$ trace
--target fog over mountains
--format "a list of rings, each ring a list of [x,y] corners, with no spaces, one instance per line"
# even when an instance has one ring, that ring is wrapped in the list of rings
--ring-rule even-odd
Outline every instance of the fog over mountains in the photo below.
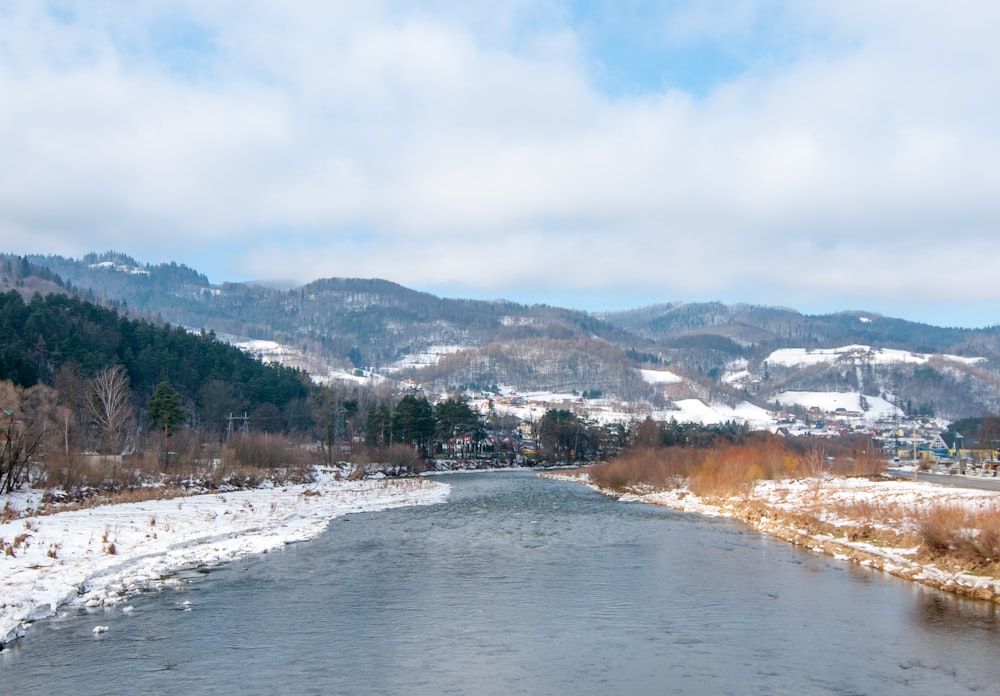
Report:
[[[790,391],[854,392],[891,401],[912,415],[934,415],[949,419],[1000,411],[1000,327],[973,329],[937,327],[854,310],[809,317],[789,308],[703,303],[667,303],[625,311],[596,314],[544,305],[442,298],[378,279],[329,278],[286,290],[249,283],[210,284],[204,274],[180,264],[148,265],[116,252],[69,259],[57,256],[4,257],[8,270],[1,283],[22,293],[69,292],[116,307],[130,315],[147,317],[196,330],[212,331],[228,340],[252,339],[276,341],[299,353],[314,374],[337,372],[350,374],[393,373],[438,390],[511,385],[521,390],[545,390],[602,396],[667,409],[674,400],[693,398],[731,405],[746,401],[773,409],[779,394]]]

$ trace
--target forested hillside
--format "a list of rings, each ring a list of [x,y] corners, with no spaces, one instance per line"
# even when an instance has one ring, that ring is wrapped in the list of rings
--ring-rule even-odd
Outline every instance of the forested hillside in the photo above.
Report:
[[[253,409],[264,403],[272,403],[279,407],[307,395],[308,377],[299,371],[276,365],[266,365],[237,349],[214,339],[211,334],[194,334],[179,328],[121,317],[113,310],[62,294],[36,295],[26,303],[15,290],[0,294],[0,379],[10,380],[18,386],[29,387],[39,383],[54,384],[60,376],[75,374],[87,379],[108,366],[122,365],[139,404],[149,397],[160,382],[168,382],[179,392],[185,402],[193,406],[202,402],[206,385],[221,383],[230,385],[235,395],[232,405],[241,409]]]
[[[844,311],[826,315],[804,315],[792,309],[712,302],[708,303],[675,303],[601,314],[601,318],[622,329],[666,344],[676,344],[679,340],[693,336],[719,336],[729,338],[748,351],[766,352],[783,347],[829,347],[856,343],[926,353],[944,353],[984,355],[988,357],[1000,353],[1000,327],[974,329],[934,326],[858,311]]]
[[[484,459],[488,465],[513,462],[523,449],[515,443],[515,422],[494,420],[490,427],[463,401],[448,399],[434,404],[426,396],[378,390],[377,386],[317,385],[303,372],[275,364],[266,364],[211,335],[122,316],[117,312],[64,293],[35,294],[26,302],[16,289],[0,295],[0,492],[13,490],[29,480],[43,480],[64,490],[121,490],[167,477],[172,486],[200,485],[251,485],[295,464],[300,475],[308,475],[304,463],[353,461],[361,475],[373,467],[397,473],[422,470],[425,457],[437,455]],[[567,427],[575,428],[576,457],[592,456],[600,448],[607,451],[603,429],[585,425],[573,415]],[[558,454],[554,446],[542,441],[546,452]]]
[[[787,308],[718,303],[672,303],[601,315],[541,305],[441,298],[380,279],[330,278],[285,290],[253,284],[210,284],[203,274],[179,264],[144,265],[123,254],[109,252],[77,260],[58,257],[0,257],[10,272],[6,285],[29,298],[31,290],[69,292],[118,308],[131,316],[217,333],[231,341],[241,338],[274,340],[303,354],[302,364],[324,376],[330,369],[405,376],[438,391],[467,386],[511,385],[521,390],[596,393],[648,406],[669,406],[670,400],[696,398],[734,405],[744,399],[768,407],[782,390],[860,391],[868,395],[891,395],[895,404],[912,404],[915,412],[954,419],[1000,408],[1000,326],[982,329],[942,328],[854,310],[812,317]],[[777,365],[768,358],[776,349],[797,348],[809,351],[857,344],[925,355],[947,354],[985,359],[976,363],[946,360],[845,365],[844,360],[788,366]],[[640,369],[668,370],[683,380],[668,388],[647,383]]]
[[[144,265],[121,253],[90,254],[79,261],[56,256],[28,256],[30,264],[59,275],[71,287],[96,299],[157,317],[174,324],[252,338],[278,340],[294,345],[305,344],[332,357],[350,360],[356,367],[382,365],[438,342],[481,346],[501,338],[561,338],[590,336],[624,337],[625,333],[585,313],[542,306],[529,307],[506,301],[483,301],[440,298],[379,279],[335,278],[318,280],[287,291],[255,284],[226,283],[211,287],[204,276],[179,264]],[[15,265],[17,257],[5,257]]]

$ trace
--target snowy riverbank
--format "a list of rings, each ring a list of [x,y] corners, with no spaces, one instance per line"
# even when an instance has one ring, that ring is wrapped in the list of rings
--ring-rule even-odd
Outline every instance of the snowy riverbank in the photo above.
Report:
[[[330,479],[311,484],[239,491],[98,507],[43,516],[26,517],[0,524],[0,623],[0,646],[19,636],[27,622],[53,614],[60,605],[78,603],[93,607],[125,607],[125,599],[136,592],[163,587],[171,582],[170,575],[180,570],[226,562],[247,554],[261,553],[317,536],[333,518],[350,513],[382,510],[394,507],[445,502],[450,488],[445,484],[419,479],[340,481]]]
[[[804,548],[963,596],[1000,603],[1000,578],[982,568],[972,572],[941,559],[929,559],[921,554],[918,542],[900,545],[892,540],[914,539],[911,513],[932,506],[958,506],[970,509],[983,509],[1000,505],[1000,492],[941,486],[924,482],[901,480],[872,480],[861,478],[792,479],[779,481],[760,481],[745,495],[725,500],[704,501],[685,487],[662,491],[621,494],[594,486],[585,473],[549,473],[543,476],[582,483],[626,502],[645,502],[701,515],[739,519],[760,532],[783,539]],[[875,519],[858,517],[857,510],[876,511]]]

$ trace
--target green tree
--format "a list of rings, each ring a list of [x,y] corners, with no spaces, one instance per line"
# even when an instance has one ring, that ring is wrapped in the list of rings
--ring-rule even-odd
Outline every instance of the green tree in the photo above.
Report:
[[[392,431],[392,415],[389,406],[383,402],[378,404],[370,404],[365,421],[364,437],[367,444],[377,446],[384,446],[390,443]]]
[[[480,415],[471,408],[466,402],[449,398],[446,402],[438,403],[434,410],[437,425],[436,430],[439,441],[445,442],[452,438],[470,436],[475,444],[485,438],[485,431]]]
[[[182,395],[166,381],[162,381],[156,387],[148,402],[147,409],[147,421],[151,430],[162,428],[165,438],[175,433],[185,424],[186,414],[182,406]]]
[[[574,414],[567,410],[550,409],[542,418],[539,425],[539,445],[546,454],[557,460],[579,460],[590,447],[589,436],[585,424]]]
[[[393,437],[395,441],[413,445],[425,452],[427,443],[434,435],[436,428],[436,422],[432,407],[426,398],[413,396],[408,394],[403,397],[394,409],[391,420]]]

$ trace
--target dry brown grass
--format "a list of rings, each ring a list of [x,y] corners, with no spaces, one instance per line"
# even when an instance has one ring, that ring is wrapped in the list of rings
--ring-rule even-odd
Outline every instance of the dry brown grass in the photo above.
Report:
[[[794,476],[800,470],[800,458],[786,447],[782,440],[774,439],[745,445],[724,445],[705,449],[680,447],[660,448],[640,448],[629,451],[615,460],[590,467],[587,471],[592,481],[601,487],[617,491],[675,488],[686,481],[693,492],[702,497],[722,498],[745,494],[756,480]]]
[[[592,482],[601,487],[610,490],[625,492],[645,487],[660,489],[674,488],[681,485],[691,470],[700,466],[706,455],[705,451],[686,448],[652,448],[644,447],[630,451],[614,460],[594,465],[586,470]]]
[[[915,535],[907,531],[914,527],[912,509],[899,503],[868,498],[858,498],[846,500],[823,501],[814,506],[818,517],[837,520],[833,532],[836,536],[845,536],[852,542],[863,541],[883,546],[900,546],[911,547],[919,543]]]
[[[350,480],[355,480],[377,472],[383,472],[392,475],[403,475],[420,473],[426,470],[426,463],[417,450],[409,445],[396,443],[385,447],[360,448],[352,452],[351,463],[354,468],[346,477]]]
[[[886,464],[885,459],[880,456],[872,456],[862,455],[860,456],[836,456],[830,464],[828,470],[832,475],[848,477],[860,477],[877,476],[884,472]]]
[[[697,495],[707,498],[726,498],[747,494],[757,480],[781,478],[795,475],[800,466],[800,459],[789,451],[779,439],[755,444],[713,448],[702,466],[692,471],[689,477],[689,488]]]
[[[1000,561],[1000,508],[994,507],[977,511],[973,516],[974,528],[978,530],[975,540],[975,550],[978,556],[991,562]]]
[[[954,548],[966,524],[967,512],[963,507],[954,504],[929,507],[918,516],[918,529],[923,544],[926,549],[935,553],[947,553]]]
[[[917,514],[917,526],[923,549],[931,555],[951,556],[964,561],[985,564],[1000,562],[1000,507],[993,505],[985,508],[973,510],[959,504],[947,504],[929,507]]]
[[[150,479],[160,481],[155,485],[137,485],[121,488],[80,488],[67,493],[45,493],[40,504],[36,509],[17,511],[8,505],[0,513],[0,521],[8,521],[28,516],[41,516],[108,505],[138,503],[154,500],[164,500],[199,494],[222,487],[253,488],[268,480],[284,483],[305,483],[311,481],[311,469],[302,465],[278,469],[247,466],[213,467],[206,464],[197,471],[177,472],[169,476],[150,476]],[[147,465],[151,458],[146,457],[137,469]]]
[[[627,452],[617,459],[583,469],[595,485],[619,492],[646,492],[676,488],[686,482],[692,492],[707,501],[734,501],[748,522],[765,517],[794,530],[899,548],[921,547],[919,555],[925,562],[939,563],[945,567],[983,573],[1000,573],[1000,503],[978,508],[960,504],[938,504],[914,510],[911,505],[869,497],[829,500],[821,496],[826,475],[871,477],[882,472],[885,461],[858,449],[831,457],[822,446],[804,450],[798,442],[795,450],[776,439],[742,445],[724,445],[706,449],[684,448],[638,448]],[[766,505],[748,495],[758,480],[808,476],[816,480],[816,496],[793,511]]]
[[[689,489],[697,495],[705,499],[728,498],[747,494],[755,481],[762,476],[751,468],[745,467],[735,460],[724,456],[715,456],[706,460],[704,465],[691,472],[688,482]]]
[[[817,482],[828,473],[846,476],[874,475],[884,469],[884,460],[879,457],[852,454],[828,457],[824,449],[818,445],[804,451],[798,442],[794,450],[784,438],[773,437],[739,445],[725,444],[707,448],[673,447],[640,447],[625,452],[615,460],[591,466],[586,470],[592,481],[600,487],[620,492],[674,489],[686,481],[693,493],[706,498],[727,498],[746,495],[756,481],[801,476],[817,477]]]
[[[113,491],[91,490],[79,492],[68,501],[64,496],[57,499],[50,495],[45,496],[41,505],[36,509],[30,511],[31,516],[41,516],[54,514],[60,512],[94,508],[107,505],[144,502],[152,500],[165,500],[190,494],[186,490],[178,486],[149,486]]]
[[[855,499],[830,501],[823,504],[824,510],[829,514],[863,524],[899,528],[903,527],[905,522],[913,518],[913,513],[909,508],[898,503],[868,498],[853,498]]]
[[[0,550],[5,556],[16,557],[18,551],[22,545],[26,549],[30,546],[30,542],[28,541],[32,535],[27,533],[21,533],[23,534],[16,535],[13,541],[8,544],[0,537]]]

